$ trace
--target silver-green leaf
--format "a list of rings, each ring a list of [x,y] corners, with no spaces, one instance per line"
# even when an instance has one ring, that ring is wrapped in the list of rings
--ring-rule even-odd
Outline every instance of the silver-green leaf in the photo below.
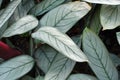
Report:
[[[3,37],[8,37],[13,36],[18,34],[22,34],[31,30],[35,28],[38,24],[38,20],[34,17],[30,15],[26,16],[22,18],[12,25],[7,29],[6,30],[3,35]]]
[[[66,80],[66,79],[73,69],[75,65],[75,61],[72,60],[68,58],[63,55],[62,55],[59,53],[57,53],[48,71],[45,76],[45,80]]]
[[[41,28],[36,32],[33,33],[32,36],[34,38],[42,41],[48,44],[54,48],[61,53],[73,60],[80,62],[88,61],[85,55],[84,54],[79,48],[72,40],[72,39],[67,36],[67,35],[62,33],[58,30],[56,28],[50,27],[43,27]]]
[[[25,55],[21,55],[23,56],[19,56],[11,59],[1,64],[0,65],[0,80],[15,80],[21,77],[27,73],[31,70],[34,64],[34,61],[32,57]]]
[[[118,67],[120,64],[120,57],[119,57],[116,55],[112,53],[111,52],[110,56],[116,67]]]
[[[83,41],[82,39],[84,53],[85,53],[88,58],[89,62],[88,62],[90,66],[96,75],[99,79],[100,80],[118,80],[118,74],[116,69],[113,63],[112,62],[112,61],[109,56],[109,54],[106,48],[98,36],[94,33],[88,29],[86,28],[83,33]]]
[[[66,0],[44,0],[38,4],[31,9],[29,13],[35,15],[36,16],[41,15],[50,10],[54,8],[65,1]]]
[[[120,5],[120,0],[82,0],[85,1],[92,3],[102,4],[113,5]]]
[[[17,7],[21,2],[21,0],[15,0],[11,2],[4,10],[4,11],[0,17],[0,30],[2,27],[8,20],[12,15]]]
[[[99,80],[93,76],[86,74],[72,74],[71,76],[70,74],[70,78],[69,76],[67,80]]]
[[[119,26],[120,26],[120,14],[119,16],[120,12],[120,5],[115,5],[117,6],[113,5],[114,6],[110,5],[102,5],[101,9],[100,16],[101,23],[103,27],[103,30],[109,29],[113,29]],[[119,1],[119,3],[120,3],[120,2]]]
[[[52,64],[52,62],[58,52],[51,47],[47,45],[43,45],[43,46],[37,49],[35,53],[35,59],[38,67],[45,73],[47,73],[51,64]]]
[[[58,52],[54,49],[51,47],[47,45],[44,45],[42,46],[36,50],[35,54],[35,58],[37,63],[37,65],[44,73],[48,73],[46,72],[50,69],[49,68],[53,61],[55,57]],[[81,42],[80,35],[78,35],[73,37],[72,36],[73,41],[80,47],[81,46]],[[59,54],[60,54],[60,53],[59,52]]]
[[[43,17],[40,21],[40,23],[41,27],[48,26],[54,27],[58,29],[62,32],[66,33],[71,27],[73,27],[74,24],[89,12],[91,8],[87,3],[78,1],[74,1],[76,2],[72,2],[65,4],[61,5],[54,9],[49,12],[44,16]]]
[[[117,39],[120,45],[120,32],[117,32],[116,35],[117,35]]]

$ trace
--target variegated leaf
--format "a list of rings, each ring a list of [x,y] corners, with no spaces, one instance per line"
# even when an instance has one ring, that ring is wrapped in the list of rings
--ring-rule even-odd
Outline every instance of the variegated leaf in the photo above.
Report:
[[[7,29],[6,30],[3,35],[3,37],[8,37],[13,36],[18,34],[22,34],[31,30],[37,26],[38,24],[38,20],[34,17],[30,15],[28,15],[22,18],[12,25]]]
[[[21,0],[15,0],[11,2],[4,10],[4,11],[0,17],[0,28],[2,28],[2,27],[7,21],[11,16],[19,4],[20,4]]]
[[[99,80],[93,76],[86,74],[72,74],[71,76],[70,74],[70,78],[69,76],[67,80]]]
[[[113,29],[119,26],[120,26],[120,14],[119,16],[120,12],[120,5],[114,6],[116,5],[111,6],[113,5],[102,5],[101,9],[100,16],[101,23],[103,27],[103,30],[109,29]]]
[[[118,80],[118,74],[116,69],[113,63],[112,62],[112,61],[109,56],[109,54],[106,48],[102,42],[97,35],[88,29],[86,28],[83,33],[83,41],[82,39],[84,53],[85,53],[88,58],[89,62],[88,62],[90,66],[96,75],[99,79],[100,80]]]
[[[27,73],[31,70],[34,64],[34,61],[32,57],[25,55],[21,55],[23,56],[19,56],[9,60],[1,64],[0,65],[0,80],[15,80],[21,77]]]
[[[43,27],[41,28],[36,32],[32,34],[32,37],[39,40],[43,41],[51,46],[61,53],[70,58],[73,60],[80,62],[88,61],[87,60],[87,59],[85,55],[84,54],[74,42],[66,35],[62,33],[58,30],[56,28],[50,27]]]
[[[113,5],[119,5],[120,4],[120,0],[82,0],[85,1],[92,3],[102,4]]]
[[[44,0],[38,4],[31,9],[29,13],[32,14],[36,16],[41,15],[50,10],[54,8],[64,2],[66,0]]]
[[[78,1],[74,1],[76,2],[72,2],[65,4],[61,5],[47,13],[40,21],[41,28],[42,27],[49,26],[54,27],[58,29],[62,32],[66,33],[71,27],[73,27],[74,24],[89,12],[91,8],[87,3]]]

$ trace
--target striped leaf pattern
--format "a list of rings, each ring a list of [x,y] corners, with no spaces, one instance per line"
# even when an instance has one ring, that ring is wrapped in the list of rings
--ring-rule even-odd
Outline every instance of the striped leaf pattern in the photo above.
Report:
[[[99,79],[100,80],[118,80],[118,75],[117,71],[110,58],[108,52],[106,48],[102,42],[99,38],[99,37],[94,34],[96,33],[94,33],[88,29],[86,28],[83,33],[83,41],[82,39],[83,44],[83,48],[84,52],[88,58],[89,62],[89,64],[92,69],[95,73],[96,75]]]
[[[71,59],[68,58],[58,52],[54,49],[47,45],[44,45],[40,48],[38,48],[35,54],[35,58],[37,62],[37,63],[44,72],[46,73],[45,80],[65,80],[71,72],[76,62],[71,60]]]
[[[0,80],[15,80],[21,77],[27,73],[31,70],[34,64],[34,61],[32,57],[25,55],[21,55],[23,56],[19,56],[9,60],[10,61],[3,62],[5,63],[0,64]]]
[[[54,8],[64,2],[66,0],[44,0],[38,4],[31,9],[29,13],[32,14],[36,16],[41,15],[50,10]]]
[[[3,37],[8,37],[13,36],[18,34],[22,34],[31,30],[35,28],[38,24],[38,20],[34,17],[30,15],[28,15],[22,18],[12,25],[7,29],[6,30],[3,35]]]
[[[40,40],[48,44],[54,48],[61,53],[70,58],[73,60],[80,62],[88,61],[87,60],[87,59],[83,52],[79,49],[79,48],[67,35],[62,33],[58,30],[56,28],[50,27],[43,27],[41,28],[36,32],[32,34],[32,37],[36,39]]]
[[[48,26],[54,27],[58,29],[62,32],[66,33],[75,23],[88,13],[91,8],[87,3],[78,1],[74,1],[76,2],[71,2],[67,4],[61,5],[54,9],[49,12],[44,16],[43,17],[40,21],[40,25],[43,27]]]
[[[120,5],[114,6],[116,5],[110,6],[112,5],[102,5],[101,9],[100,16],[101,23],[103,27],[103,30],[109,29],[113,29],[119,26],[120,26],[120,21],[119,23],[120,19],[120,14],[119,16],[120,12]]]
[[[52,64],[52,60],[53,61],[55,57],[58,52],[51,47],[47,45],[43,45],[43,46],[37,49],[35,53],[35,57],[38,67],[45,73],[47,73],[51,64]]]
[[[60,53],[56,54],[56,55],[47,73],[45,77],[45,80],[66,80],[66,79],[71,72],[74,67],[75,63],[75,61],[72,61],[72,60],[68,58],[63,55],[62,55]]]
[[[119,5],[120,4],[120,0],[82,0],[85,1],[92,3],[102,4],[113,5]]]
[[[6,27],[4,26],[7,22],[8,20],[12,15],[17,7],[21,2],[21,0],[15,0],[11,2],[4,10],[4,11],[0,16],[0,32],[1,30],[0,35],[1,38],[1,35],[5,30],[7,27],[6,25]],[[4,28],[3,29],[3,27],[4,27]]]

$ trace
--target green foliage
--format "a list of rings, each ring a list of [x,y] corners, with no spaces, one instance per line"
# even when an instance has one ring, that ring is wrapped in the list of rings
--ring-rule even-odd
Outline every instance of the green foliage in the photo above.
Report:
[[[118,67],[120,63],[120,58],[117,56],[109,53],[107,49],[99,37],[99,33],[101,29],[104,30],[111,29],[111,30],[120,26],[120,1],[118,0],[76,0],[78,1],[70,0],[40,0],[42,1],[36,0],[10,0],[6,6],[4,1],[0,0],[0,40],[7,40],[8,45],[14,45],[11,43],[20,43],[18,42],[11,42],[8,40],[17,36],[19,37],[27,34],[27,35],[21,38],[27,38],[25,43],[29,43],[27,46],[27,52],[24,51],[24,54],[13,58],[6,61],[0,56],[0,80],[99,80],[118,80],[118,71],[116,67]],[[84,62],[88,64],[92,70],[90,74],[81,73],[73,70],[76,64]],[[120,44],[120,32],[116,32],[116,36]],[[76,33],[72,34],[75,30],[76,32],[76,27],[81,29]],[[90,68],[86,67],[83,67],[86,71]],[[80,30],[83,31],[83,33],[80,32]],[[24,46],[25,44],[20,44]],[[2,4],[4,4],[5,8],[4,7]],[[36,39],[38,42],[36,43]],[[72,74],[77,73],[78,74]]]

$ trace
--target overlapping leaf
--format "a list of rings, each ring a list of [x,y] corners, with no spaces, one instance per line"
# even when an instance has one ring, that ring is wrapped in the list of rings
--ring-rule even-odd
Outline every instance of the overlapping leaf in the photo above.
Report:
[[[34,64],[34,61],[32,57],[25,55],[21,55],[23,56],[19,56],[9,60],[1,64],[0,65],[0,80],[15,80],[19,78],[29,72],[32,68]]]
[[[37,50],[35,53],[35,57],[38,67],[42,69],[41,70],[45,73],[47,73],[47,72],[49,69],[50,65],[51,65],[53,60],[54,60],[55,57],[58,52],[51,47],[47,45],[44,45],[38,49]],[[81,42],[80,35],[78,35],[73,37],[72,36],[73,41],[80,47],[81,46]],[[59,54],[60,54],[60,53],[59,52]]]
[[[120,0],[82,0],[85,1],[92,3],[104,4],[113,5],[119,5],[120,4]]]
[[[106,48],[102,42],[99,38],[99,37],[96,36],[93,32],[86,28],[84,31],[83,36],[83,41],[82,39],[83,43],[83,49],[87,57],[88,57],[89,63],[90,66],[95,73],[96,75],[99,79],[100,80],[118,80],[118,75],[117,71],[110,58],[108,52]]]
[[[102,27],[103,25],[103,30],[109,29],[113,29],[119,26],[120,26],[120,14],[119,16],[120,12],[120,5],[117,6],[113,5],[114,6],[106,5],[102,5],[101,10],[100,16]],[[119,1],[119,3],[120,3],[120,2]]]
[[[99,80],[93,76],[86,74],[73,74],[66,80]]]
[[[4,0],[0,0],[0,6],[1,8],[2,1]]]
[[[6,7],[4,11],[0,17],[0,30],[2,27],[7,21],[11,16],[19,4],[20,4],[21,0],[15,0],[13,1]]]
[[[94,16],[91,16],[90,22],[89,26],[91,30],[95,32],[97,34],[99,34],[100,30],[102,27],[100,20],[100,8],[99,7],[97,8],[96,6],[95,11],[95,13],[91,14]]]
[[[116,55],[112,53],[111,52],[110,56],[116,67],[120,65],[120,58]]]
[[[40,25],[43,27],[45,26],[49,26],[54,27],[60,30],[60,31],[65,33],[66,32],[80,19],[88,13],[91,8],[87,3],[78,1],[74,1],[76,2],[70,2],[70,3],[59,6],[56,8],[47,13],[40,21]]]
[[[35,53],[35,57],[38,67],[42,69],[41,70],[45,73],[47,73],[47,72],[49,69],[50,65],[51,65],[53,60],[58,52],[49,46],[47,45],[45,45],[37,49],[37,51]]]
[[[32,34],[32,37],[39,40],[43,41],[51,46],[61,53],[70,58],[73,60],[80,62],[88,61],[87,60],[87,59],[85,55],[84,54],[74,42],[66,35],[62,33],[58,30],[56,28],[50,27],[43,27],[41,28],[36,32]]]
[[[44,72],[46,73],[45,80],[65,80],[67,77],[71,72],[75,64],[75,61],[73,61],[70,59],[61,54],[54,49],[47,45],[45,45],[43,46],[36,51],[35,56],[37,63]]]
[[[65,1],[66,0],[44,0],[35,6],[30,10],[30,14],[37,15],[35,16],[41,15],[50,10],[54,8]]]
[[[66,80],[66,79],[71,72],[74,67],[75,63],[75,61],[72,61],[72,60],[68,58],[63,55],[62,56],[59,52],[55,57],[47,73],[45,77],[45,80]]]
[[[120,45],[120,32],[117,32],[116,35],[117,35],[117,39]]]
[[[37,80],[44,80],[44,77],[43,77],[39,75],[34,79]]]
[[[38,20],[34,17],[30,15],[27,16],[22,18],[12,25],[4,32],[3,37],[8,37],[13,36],[18,34],[22,34],[33,29],[34,28],[38,25]]]

